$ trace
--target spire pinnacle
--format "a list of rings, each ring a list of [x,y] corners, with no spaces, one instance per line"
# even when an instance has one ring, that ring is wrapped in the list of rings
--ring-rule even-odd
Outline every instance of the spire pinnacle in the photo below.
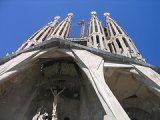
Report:
[[[60,16],[56,16],[55,15],[54,20],[59,20],[60,18]]]
[[[60,18],[60,16],[55,16],[57,17],[54,17],[53,23],[52,21],[50,26],[53,27],[55,26]]]
[[[56,37],[66,39],[64,38],[68,37],[71,25],[71,20],[73,16],[73,13],[68,13],[67,17],[60,23],[58,24],[51,35],[52,37]]]
[[[106,12],[105,11],[104,16],[107,20],[108,19],[110,18],[110,13]]]
[[[97,15],[96,11],[92,11],[91,14],[92,16],[96,16]]]
[[[72,13],[68,13],[68,17],[73,17],[74,14]]]

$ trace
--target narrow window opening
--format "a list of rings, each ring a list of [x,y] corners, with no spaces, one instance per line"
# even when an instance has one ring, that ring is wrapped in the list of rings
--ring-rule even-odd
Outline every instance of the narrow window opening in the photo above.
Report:
[[[91,38],[92,41],[92,45],[94,45],[93,36]]]
[[[27,43],[23,46],[25,47],[29,44]]]
[[[99,24],[100,30],[103,35],[102,29],[102,26],[100,22],[98,22]]]
[[[95,18],[94,18],[95,30],[95,32],[98,32],[98,30]]]
[[[60,35],[62,35],[63,32],[67,25],[68,24],[64,24],[59,34]]]
[[[113,53],[112,46],[110,42],[108,45],[111,53]]]
[[[34,38],[38,33],[38,32],[34,34],[30,39],[30,40]]]
[[[30,47],[34,46],[34,44],[30,44],[32,45]]]
[[[36,41],[40,39],[41,37],[45,32],[48,28],[46,28],[36,39]]]
[[[53,34],[53,35],[57,33],[59,28],[60,27],[56,28]]]
[[[64,35],[66,37],[64,38],[68,37],[69,25],[68,25]]]
[[[42,41],[46,40],[46,39],[51,31],[51,29],[50,29],[43,39],[42,40]]]
[[[116,41],[119,47],[119,48],[123,48],[122,47],[118,38],[116,38]]]
[[[114,47],[115,52],[117,52],[116,48],[115,47],[114,43],[112,43],[113,49]]]
[[[99,41],[99,37],[100,36],[96,35],[96,40],[98,45],[100,42]]]
[[[116,33],[112,25],[113,24],[110,24],[112,31],[115,37]]]
[[[103,36],[102,38],[103,44],[106,49],[106,46],[105,41]]]
[[[47,35],[49,37],[52,33],[54,28],[53,27],[51,28],[50,29]]]
[[[59,25],[60,26],[57,26],[53,34],[56,34],[58,31],[60,27],[63,23],[62,21]]]
[[[130,47],[129,46],[125,38],[123,36],[122,39],[124,42],[126,47]]]
[[[20,49],[23,50],[28,44],[29,43],[25,43],[23,47]]]
[[[106,28],[104,28],[104,30],[106,37],[108,37],[108,33]]]
[[[92,21],[90,26],[92,27],[90,27],[91,29],[90,33],[94,32],[93,31],[92,24]]]
[[[122,34],[122,33],[118,26],[113,22],[119,33]]]
[[[103,43],[104,41],[104,37],[102,37]]]

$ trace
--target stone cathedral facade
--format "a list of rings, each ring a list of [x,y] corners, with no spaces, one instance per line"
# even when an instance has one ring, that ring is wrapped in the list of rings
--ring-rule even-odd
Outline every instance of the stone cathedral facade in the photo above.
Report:
[[[132,40],[124,30],[111,18],[109,13],[104,13],[105,25],[98,19],[97,13],[94,10],[91,14],[91,20],[88,22],[82,21],[77,23],[81,26],[81,32],[80,37],[76,38],[70,37],[72,26],[71,21],[73,17],[73,13],[69,13],[67,17],[60,22],[60,16],[56,16],[53,21],[49,23],[36,32],[27,40],[22,44],[15,54],[10,55],[0,59],[0,120],[160,120],[160,76],[157,69],[151,65],[147,63],[138,50]],[[85,29],[88,24],[88,30]]]

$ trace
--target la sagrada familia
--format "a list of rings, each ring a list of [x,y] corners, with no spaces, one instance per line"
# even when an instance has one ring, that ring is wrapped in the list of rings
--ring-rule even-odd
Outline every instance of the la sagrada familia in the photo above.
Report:
[[[101,21],[98,18],[97,14],[94,10],[91,14],[91,19],[89,23],[83,20],[77,24],[81,26],[81,33],[79,38],[70,38],[71,22],[74,13],[69,13],[67,17],[59,23],[60,17],[56,16],[53,21],[49,23],[36,32],[26,41],[22,45],[15,53],[0,59],[0,120],[160,120],[160,76],[157,69],[146,62],[134,44],[132,40],[124,30],[111,18],[109,13],[104,13],[104,19],[106,19],[106,24],[102,25]],[[88,29],[86,30],[86,25],[88,25]]]

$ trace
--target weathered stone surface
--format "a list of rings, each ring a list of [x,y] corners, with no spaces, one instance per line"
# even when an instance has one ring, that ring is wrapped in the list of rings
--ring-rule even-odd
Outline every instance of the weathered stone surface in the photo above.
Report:
[[[97,16],[96,12],[91,12],[92,15],[89,27],[88,37],[78,39],[74,38],[68,38],[71,25],[71,19],[74,14],[70,13],[67,18],[63,20],[60,24],[56,25],[60,17],[59,16],[55,17],[54,21],[38,31],[21,46],[16,54],[8,57],[1,62],[0,69],[0,119],[5,120],[75,120],[136,120],[160,120],[160,75],[154,70],[155,68],[147,64],[146,63],[129,37],[115,21],[109,17],[108,13],[104,14],[108,22],[106,28],[103,27]],[[79,45],[82,41],[86,42],[85,46]],[[83,32],[85,31],[83,25]],[[64,40],[71,40],[67,42]],[[71,42],[73,39],[75,43]],[[44,44],[38,44],[42,42]],[[115,54],[120,54],[119,56]]]

